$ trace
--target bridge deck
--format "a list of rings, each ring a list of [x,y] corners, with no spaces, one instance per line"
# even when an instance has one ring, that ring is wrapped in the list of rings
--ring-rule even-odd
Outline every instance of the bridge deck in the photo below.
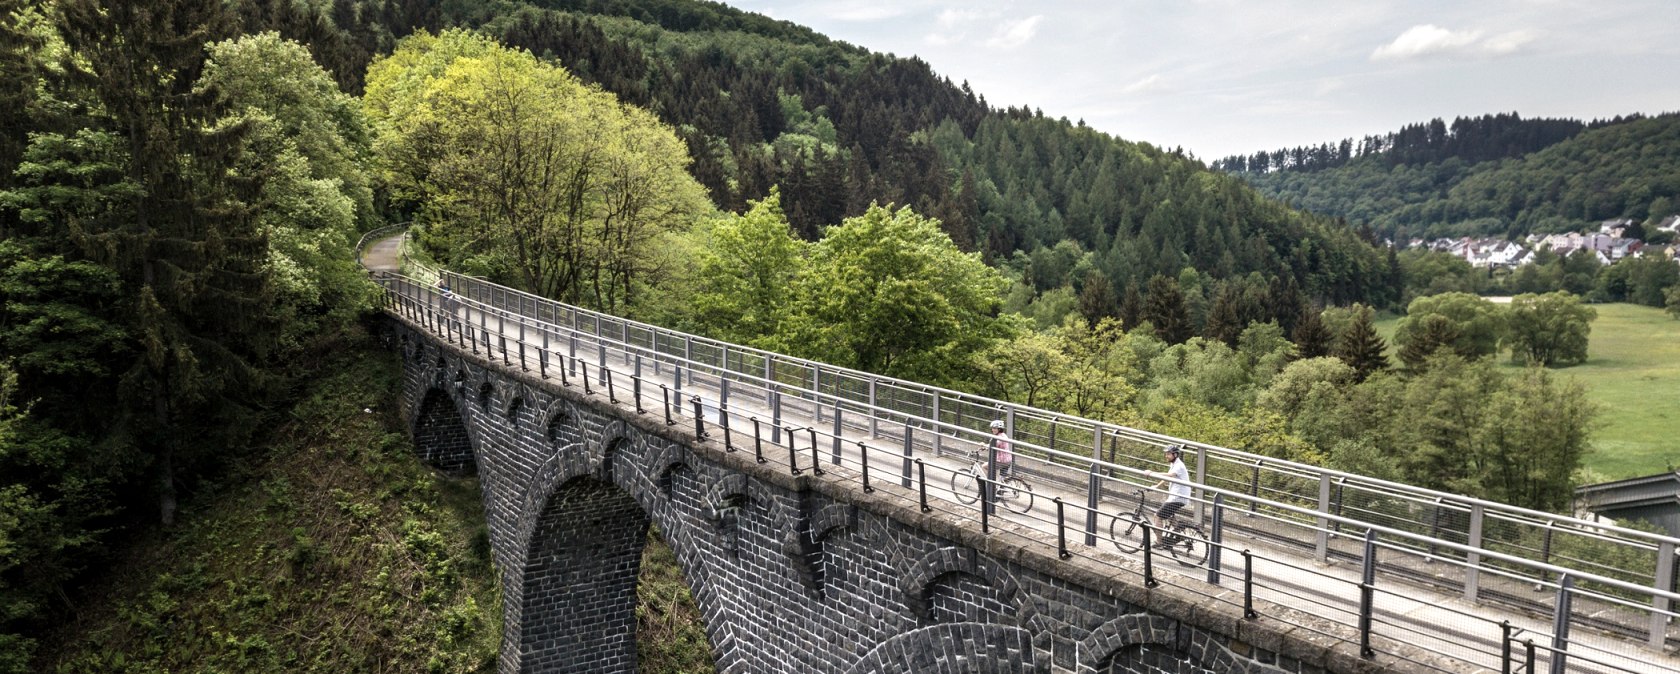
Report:
[[[1153,483],[1137,470],[1084,457],[1079,468],[1055,450],[1019,453],[1020,470],[1037,494],[1029,513],[1014,513],[1000,506],[994,515],[955,499],[949,476],[969,466],[968,453],[983,446],[985,433],[936,418],[921,418],[823,393],[820,385],[804,388],[779,382],[777,372],[757,379],[724,367],[670,357],[647,345],[604,339],[598,322],[590,331],[562,324],[558,316],[522,306],[499,307],[464,296],[469,279],[458,279],[455,297],[445,299],[421,284],[391,285],[392,314],[487,358],[608,397],[626,409],[667,416],[672,423],[751,453],[762,447],[766,463],[788,470],[823,469],[821,478],[868,486],[926,500],[934,515],[1056,551],[1064,542],[1069,556],[1100,561],[1120,573],[1155,580],[1226,604],[1240,616],[1251,592],[1261,620],[1290,620],[1292,615],[1318,616],[1346,627],[1336,639],[1368,634],[1375,657],[1404,657],[1402,645],[1425,648],[1455,661],[1446,671],[1525,671],[1525,642],[1532,641],[1535,666],[1550,666],[1554,647],[1568,649],[1566,672],[1680,672],[1671,612],[1659,596],[1660,612],[1638,602],[1575,595],[1477,560],[1427,554],[1372,534],[1376,558],[1367,566],[1364,538],[1328,529],[1322,514],[1305,527],[1291,505],[1261,501],[1220,509],[1219,573],[1172,563],[1158,551],[1123,554],[1111,544],[1107,526],[1115,514],[1133,511],[1137,483]],[[1210,529],[1215,504],[1243,496],[1200,484],[1194,516]],[[395,239],[377,242],[365,260],[371,269],[397,269]],[[1552,607],[1565,594],[1575,603],[1561,640]],[[1362,611],[1362,574],[1371,572],[1369,611]],[[1465,599],[1465,576],[1478,601]],[[1369,629],[1360,628],[1362,615],[1369,615]],[[1662,625],[1662,634],[1649,633],[1652,624]],[[978,429],[986,418],[968,420]]]

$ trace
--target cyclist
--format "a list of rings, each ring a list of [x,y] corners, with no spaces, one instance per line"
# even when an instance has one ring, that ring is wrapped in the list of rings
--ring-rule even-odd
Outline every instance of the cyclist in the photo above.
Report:
[[[1000,483],[1007,478],[1012,476],[1013,462],[1012,444],[1006,430],[1006,423],[998,418],[990,423],[990,429],[992,433],[995,450],[995,464],[997,468],[996,478]],[[1001,484],[997,486],[1000,495],[1008,493]]]
[[[1160,530],[1165,531],[1169,520],[1180,510],[1188,504],[1191,490],[1187,468],[1182,460],[1182,446],[1174,444],[1163,447],[1164,454],[1169,466],[1166,472],[1150,472],[1149,475],[1162,479],[1151,488],[1158,489],[1168,484],[1168,496],[1165,502],[1157,511],[1154,519]]]

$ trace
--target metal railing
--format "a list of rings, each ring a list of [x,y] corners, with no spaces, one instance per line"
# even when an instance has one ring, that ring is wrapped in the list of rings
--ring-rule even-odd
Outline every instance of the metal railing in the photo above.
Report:
[[[1420,584],[1475,602],[1510,607],[1516,616],[1551,616],[1551,626],[1516,626],[1467,612],[1462,619],[1483,637],[1476,657],[1510,666],[1519,635],[1546,637],[1522,652],[1562,671],[1596,663],[1582,671],[1677,671],[1672,662],[1676,539],[1299,464],[734,345],[582,309],[446,271],[454,296],[445,299],[428,284],[394,275],[383,276],[388,310],[450,341],[529,370],[534,361],[540,375],[602,388],[616,401],[621,395],[640,411],[649,398],[676,425],[691,400],[696,435],[707,435],[707,420],[732,448],[750,421],[755,452],[786,450],[789,470],[821,470],[822,465],[857,467],[865,491],[884,483],[918,491],[926,509],[929,468],[935,472],[933,493],[948,496],[936,458],[984,443],[986,424],[995,417],[1007,420],[1022,472],[1055,501],[1057,550],[1066,557],[1103,546],[1108,532],[1100,525],[1132,507],[1125,500],[1158,446],[1178,442],[1191,448],[1196,517],[1213,523],[1208,584],[1219,583],[1221,551],[1242,556],[1251,575],[1256,561],[1327,581],[1323,563],[1358,563],[1370,578],[1354,583],[1366,606],[1346,623],[1359,631],[1370,654],[1385,650],[1368,643],[1379,625],[1395,630],[1394,643],[1412,643],[1402,632],[1417,627],[1383,622],[1370,606],[1378,595],[1399,601]],[[1571,636],[1571,626],[1606,635],[1608,646]],[[1262,578],[1261,591],[1289,584],[1283,571]],[[1615,645],[1642,644],[1644,656],[1617,651]],[[993,512],[982,506],[977,514],[988,533]],[[1152,582],[1155,567],[1146,553],[1144,571]],[[1245,583],[1245,604],[1253,601],[1252,579]],[[1241,536],[1243,547],[1222,543],[1230,535]],[[1049,532],[1052,522],[1041,515],[1036,520]],[[1293,562],[1297,554],[1318,564]]]

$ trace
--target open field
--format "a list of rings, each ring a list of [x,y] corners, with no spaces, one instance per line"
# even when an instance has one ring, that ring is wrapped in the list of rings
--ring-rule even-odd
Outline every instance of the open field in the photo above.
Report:
[[[1592,482],[1644,476],[1680,467],[1680,323],[1659,309],[1623,303],[1594,305],[1599,317],[1592,324],[1588,361],[1582,365],[1555,370],[1560,376],[1573,377],[1588,386],[1589,398],[1601,405],[1601,427],[1594,433],[1594,450],[1585,460]],[[1384,338],[1391,341],[1398,318],[1386,317],[1375,325]],[[1501,364],[1512,370],[1518,369],[1501,353]]]

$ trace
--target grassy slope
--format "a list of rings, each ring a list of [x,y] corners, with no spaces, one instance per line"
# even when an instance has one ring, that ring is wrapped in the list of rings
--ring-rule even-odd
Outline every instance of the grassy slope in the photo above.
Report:
[[[1601,405],[1601,426],[1593,436],[1595,450],[1584,459],[1592,482],[1651,475],[1680,465],[1680,379],[1680,323],[1659,309],[1629,304],[1593,304],[1599,315],[1592,325],[1587,363],[1557,370],[1560,375],[1574,377],[1588,387],[1588,397]],[[1378,331],[1391,342],[1397,318],[1388,318],[1377,323]],[[1514,371],[1519,366],[1505,365]]]
[[[370,344],[343,354],[275,436],[268,458],[229,478],[229,486],[189,503],[177,530],[146,537],[91,594],[79,619],[50,637],[38,669],[49,672],[493,672],[500,635],[500,595],[490,561],[478,480],[441,477],[416,461],[395,410],[399,363]],[[654,674],[715,672],[703,624],[673,554],[654,531],[644,554],[638,633],[642,671]]]
[[[147,536],[94,592],[77,622],[66,626],[44,650],[43,672],[494,672],[499,632],[499,594],[490,565],[476,480],[443,479],[414,460],[394,407],[398,365],[390,353],[364,348],[345,353],[275,434],[271,451],[219,491],[188,504],[176,530]]]

